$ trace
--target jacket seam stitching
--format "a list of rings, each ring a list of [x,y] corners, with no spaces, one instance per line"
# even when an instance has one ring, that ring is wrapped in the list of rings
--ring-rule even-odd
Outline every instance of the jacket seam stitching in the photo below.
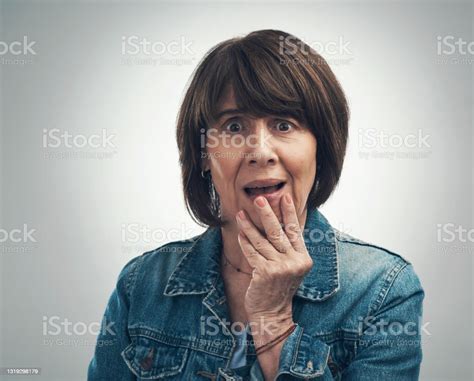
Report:
[[[365,246],[378,249],[383,251],[391,255],[393,255],[399,258],[405,262],[409,264],[411,264],[411,262],[410,262],[401,255],[393,251],[387,249],[383,247],[372,243],[360,241],[355,241],[338,237],[337,236],[337,240],[341,242],[344,242],[357,245],[360,246]]]
[[[143,254],[136,258],[136,259],[132,264],[127,279],[126,287],[126,291],[127,297],[131,300],[132,295],[136,282],[137,275],[138,271],[138,267],[140,266],[144,254]]]
[[[372,308],[373,313],[369,313],[369,316],[377,314],[383,305],[387,296],[399,274],[410,264],[401,262],[399,262],[393,267],[384,281],[382,288],[377,297]]]

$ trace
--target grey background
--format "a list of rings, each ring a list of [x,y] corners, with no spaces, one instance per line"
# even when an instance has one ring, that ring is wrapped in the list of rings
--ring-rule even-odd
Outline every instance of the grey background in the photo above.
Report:
[[[186,82],[202,55],[213,45],[225,39],[260,29],[271,28],[285,30],[309,42],[349,41],[350,54],[321,52],[331,65],[348,96],[352,112],[350,142],[341,183],[322,211],[336,228],[399,253],[413,263],[425,290],[424,318],[430,334],[423,334],[422,380],[471,380],[473,356],[472,259],[474,252],[472,241],[439,242],[437,226],[452,223],[473,230],[473,171],[472,167],[473,129],[473,54],[470,63],[448,61],[462,55],[437,55],[437,36],[454,36],[472,42],[473,7],[471,2],[243,2],[239,3],[165,2],[43,2],[1,1],[0,41],[33,40],[36,55],[16,56],[7,53],[0,58],[23,58],[27,63],[0,64],[1,179],[0,228],[7,232],[27,224],[37,242],[1,242],[1,297],[0,367],[41,367],[41,380],[84,380],[95,342],[95,334],[44,334],[43,319],[52,317],[86,325],[100,321],[120,269],[131,258],[171,240],[186,238],[201,231],[186,214],[181,193],[174,131],[175,119]],[[121,52],[122,36],[134,35],[165,44],[183,38],[192,45],[182,54],[151,55],[162,63],[155,66],[132,60],[139,58]],[[59,129],[74,134],[95,135],[103,130],[114,136],[115,149],[43,147],[43,130]],[[420,132],[429,136],[429,148],[361,146],[360,133],[370,129],[403,136]],[[156,233],[154,239],[126,234],[135,223]],[[388,158],[370,156],[374,153],[413,153],[420,158]],[[63,158],[56,155],[89,155],[89,157]],[[4,380],[31,378],[0,376]]]

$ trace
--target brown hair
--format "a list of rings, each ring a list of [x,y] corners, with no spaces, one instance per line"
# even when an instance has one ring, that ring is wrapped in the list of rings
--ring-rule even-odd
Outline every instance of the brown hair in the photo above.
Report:
[[[305,43],[290,34],[276,30],[259,30],[251,33],[244,37],[230,39],[216,45],[205,55],[194,72],[184,97],[177,120],[177,140],[182,171],[182,182],[187,209],[195,221],[202,225],[222,226],[219,214],[219,199],[209,175],[203,177],[201,154],[202,150],[201,135],[216,118],[218,103],[228,85],[232,86],[238,108],[253,116],[276,115],[290,115],[305,123],[317,139],[317,174],[308,199],[308,208],[317,208],[327,200],[339,181],[344,159],[348,134],[349,108],[341,86],[325,60]]]

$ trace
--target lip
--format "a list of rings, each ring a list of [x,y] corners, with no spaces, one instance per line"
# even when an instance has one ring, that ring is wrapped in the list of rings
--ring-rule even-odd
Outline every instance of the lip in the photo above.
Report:
[[[254,201],[257,197],[261,196],[266,198],[270,202],[279,199],[283,194],[287,185],[287,181],[282,179],[277,179],[271,178],[273,179],[265,179],[255,180],[248,183],[242,188],[242,190],[246,197],[252,201]],[[268,187],[276,185],[281,183],[285,184],[280,188],[275,191],[267,193],[263,193],[258,195],[249,195],[245,190],[245,188],[260,187]]]

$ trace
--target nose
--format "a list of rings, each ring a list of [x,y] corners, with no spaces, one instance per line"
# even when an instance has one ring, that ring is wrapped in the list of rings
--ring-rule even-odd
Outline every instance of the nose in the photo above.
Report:
[[[254,134],[248,137],[246,147],[245,158],[247,166],[258,167],[262,167],[274,165],[278,163],[278,157],[272,139],[272,134],[268,129],[264,120],[263,119],[259,119],[254,130]]]

